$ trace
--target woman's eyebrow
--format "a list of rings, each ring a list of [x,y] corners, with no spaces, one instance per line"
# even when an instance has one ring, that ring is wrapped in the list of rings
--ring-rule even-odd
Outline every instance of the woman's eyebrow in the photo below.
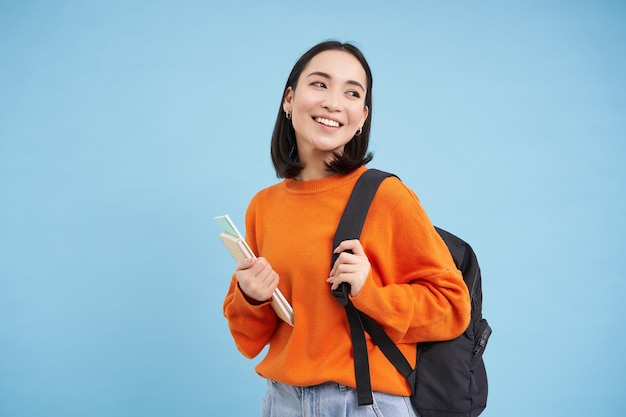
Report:
[[[332,79],[332,77],[327,73],[319,71],[314,71],[307,75],[307,77],[315,76],[320,76],[327,79]],[[362,84],[357,81],[353,80],[347,80],[346,83],[347,84],[353,85],[358,87],[363,90],[361,91],[366,91]]]

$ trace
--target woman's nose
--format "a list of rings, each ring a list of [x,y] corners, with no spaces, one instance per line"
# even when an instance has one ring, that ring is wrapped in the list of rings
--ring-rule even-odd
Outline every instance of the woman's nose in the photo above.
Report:
[[[322,106],[326,108],[330,111],[335,111],[340,110],[340,93],[335,91],[329,90],[328,89],[327,94],[326,94],[322,103]]]

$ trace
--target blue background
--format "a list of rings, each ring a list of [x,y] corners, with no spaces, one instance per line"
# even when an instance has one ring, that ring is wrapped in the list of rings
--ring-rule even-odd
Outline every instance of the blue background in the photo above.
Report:
[[[314,43],[330,38],[354,42],[366,54],[374,73],[372,149],[376,155],[371,166],[393,171],[417,192],[434,223],[468,240],[477,252],[483,272],[484,312],[495,330],[485,356],[490,378],[490,399],[484,416],[626,416],[624,337],[626,314],[624,303],[626,100],[626,4],[622,1],[328,1],[307,2],[111,1],[0,1],[0,416],[256,416],[266,387],[253,369],[260,358],[249,361],[236,351],[220,309],[234,265],[218,238],[213,216],[228,213],[241,227],[247,202],[257,190],[277,181],[269,157],[269,140],[286,78],[297,58]]]

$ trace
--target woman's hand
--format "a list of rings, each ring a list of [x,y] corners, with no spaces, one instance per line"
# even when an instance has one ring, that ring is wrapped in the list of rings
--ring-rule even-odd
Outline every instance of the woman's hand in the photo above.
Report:
[[[335,291],[341,283],[346,282],[350,284],[351,288],[350,294],[353,298],[360,292],[370,271],[371,266],[367,257],[359,240],[344,240],[334,251],[334,253],[340,253],[331,271],[327,282],[332,284],[330,289]],[[346,252],[351,251],[352,253]]]
[[[270,299],[278,285],[279,279],[278,275],[264,257],[255,259],[247,259],[237,264],[235,273],[239,286],[246,296],[253,301],[261,303]]]

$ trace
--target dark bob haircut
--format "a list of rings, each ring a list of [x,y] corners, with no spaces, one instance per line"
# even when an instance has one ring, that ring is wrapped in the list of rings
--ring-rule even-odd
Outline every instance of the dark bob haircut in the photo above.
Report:
[[[368,107],[368,116],[365,121],[360,135],[351,139],[345,146],[343,154],[335,153],[334,159],[327,164],[327,168],[330,172],[347,174],[371,161],[374,156],[368,151],[370,130],[372,117],[372,76],[370,68],[364,56],[358,48],[348,43],[343,43],[336,41],[326,41],[316,45],[307,51],[295,64],[286,83],[281,100],[271,140],[271,155],[273,164],[278,178],[296,178],[304,167],[298,160],[295,131],[291,122],[286,117],[283,110],[283,102],[289,86],[295,91],[299,77],[304,69],[313,57],[322,52],[329,50],[338,50],[350,53],[359,61],[365,71],[367,79],[367,87],[364,105]]]

